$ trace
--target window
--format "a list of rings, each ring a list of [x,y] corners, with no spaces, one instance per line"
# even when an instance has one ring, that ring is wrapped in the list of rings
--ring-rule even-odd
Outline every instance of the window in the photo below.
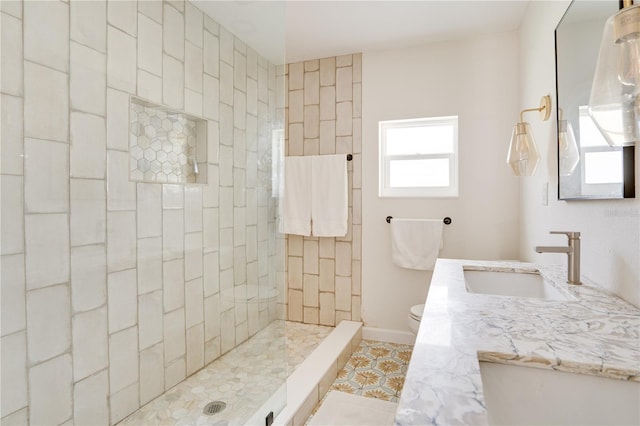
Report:
[[[458,197],[458,116],[449,116],[404,120],[384,121],[379,123],[380,162],[379,183],[379,197]]]
[[[579,106],[580,151],[581,183],[583,194],[594,195],[603,193],[618,194],[622,192],[623,175],[622,170],[623,158],[622,147],[610,147],[589,115],[587,106]]]

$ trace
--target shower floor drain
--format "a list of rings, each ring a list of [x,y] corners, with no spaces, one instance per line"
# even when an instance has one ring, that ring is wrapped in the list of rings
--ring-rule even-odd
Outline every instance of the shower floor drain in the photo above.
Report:
[[[226,403],[222,401],[214,401],[209,403],[204,407],[203,412],[206,415],[213,415],[218,413],[222,411],[226,408]]]

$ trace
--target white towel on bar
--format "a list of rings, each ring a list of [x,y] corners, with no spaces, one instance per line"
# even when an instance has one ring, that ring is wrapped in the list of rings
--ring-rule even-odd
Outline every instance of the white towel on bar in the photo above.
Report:
[[[311,202],[312,232],[314,236],[325,237],[342,237],[347,235],[348,229],[348,186],[346,154],[322,155],[312,157]]]
[[[284,186],[283,202],[284,232],[288,234],[292,234],[308,236],[311,234],[311,157],[297,156],[286,156],[285,161]]]
[[[433,270],[441,245],[443,224],[442,219],[435,220],[431,219],[397,219],[395,218],[391,220],[392,261],[397,265],[404,268],[423,270]]]

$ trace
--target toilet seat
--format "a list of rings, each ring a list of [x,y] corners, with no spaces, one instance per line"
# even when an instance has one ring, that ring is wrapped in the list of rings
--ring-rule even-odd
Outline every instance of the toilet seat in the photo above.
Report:
[[[421,320],[425,306],[425,304],[421,304],[419,305],[415,305],[410,308],[410,317],[415,320],[417,321],[421,321]]]
[[[409,328],[415,336],[417,335],[425,305],[421,304],[422,305],[415,305],[411,307],[407,320]]]

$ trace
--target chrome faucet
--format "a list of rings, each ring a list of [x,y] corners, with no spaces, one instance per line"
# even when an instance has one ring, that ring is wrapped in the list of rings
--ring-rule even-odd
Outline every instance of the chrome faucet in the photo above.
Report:
[[[580,285],[580,232],[552,231],[549,234],[565,234],[568,238],[568,246],[536,246],[534,250],[538,253],[566,253],[568,257],[567,271],[568,275],[567,282],[574,285]]]

